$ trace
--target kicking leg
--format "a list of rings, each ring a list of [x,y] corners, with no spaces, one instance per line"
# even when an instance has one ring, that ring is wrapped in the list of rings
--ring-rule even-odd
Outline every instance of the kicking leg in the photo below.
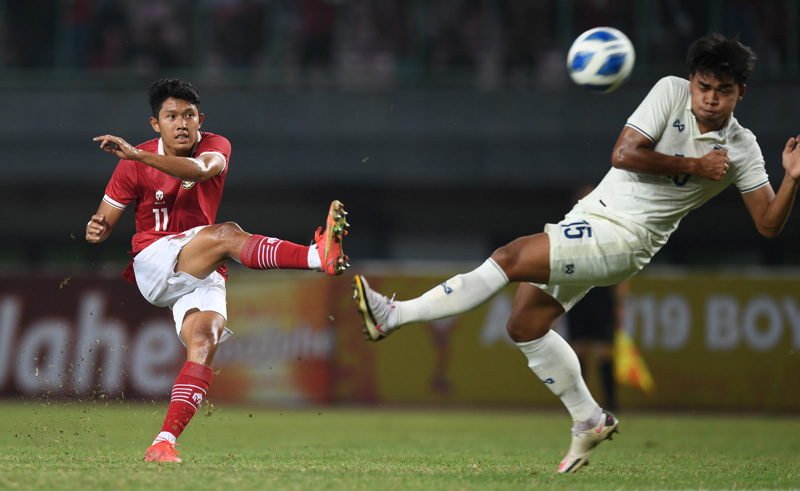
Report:
[[[394,301],[372,290],[364,278],[357,275],[354,280],[354,296],[361,314],[369,340],[376,341],[383,339],[393,330],[405,324],[416,322],[425,322],[461,314],[478,307],[491,298],[512,281],[533,281],[545,283],[549,280],[549,237],[544,233],[518,239],[499,249],[486,261],[473,271],[455,276],[416,298],[408,301]]]
[[[379,341],[404,324],[415,322],[426,322],[453,316],[472,310],[488,300],[508,284],[505,274],[491,258],[469,273],[458,275],[444,282],[421,296],[411,300],[402,302],[390,299],[371,289],[364,276],[356,275],[353,283],[355,299],[364,324],[368,340]]]
[[[204,278],[231,259],[235,260],[252,269],[315,269],[331,275],[339,275],[348,267],[347,258],[342,249],[342,240],[347,231],[346,213],[340,201],[333,201],[330,207],[326,222],[325,231],[320,226],[315,235],[315,243],[310,246],[303,246],[279,239],[250,234],[244,231],[235,223],[229,222],[212,225],[203,229],[181,250],[176,267],[176,271],[182,271],[198,278]]]

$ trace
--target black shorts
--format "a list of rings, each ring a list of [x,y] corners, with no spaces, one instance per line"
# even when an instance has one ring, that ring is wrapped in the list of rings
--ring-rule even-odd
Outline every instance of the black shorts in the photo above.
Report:
[[[614,296],[614,287],[594,287],[566,314],[568,324],[570,341],[605,341],[612,342],[616,323],[616,304]]]

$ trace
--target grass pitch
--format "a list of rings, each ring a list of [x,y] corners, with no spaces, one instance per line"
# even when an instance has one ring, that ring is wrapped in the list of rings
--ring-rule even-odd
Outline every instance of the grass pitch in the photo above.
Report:
[[[592,464],[574,475],[558,475],[555,469],[569,446],[569,419],[564,412],[473,410],[299,409],[216,407],[205,405],[179,441],[183,464],[146,464],[140,459],[163,421],[166,404],[91,401],[82,403],[44,401],[4,402],[0,403],[0,489],[371,489],[557,489],[584,490],[617,489],[800,489],[800,417],[681,415],[619,413],[621,434],[601,445],[592,457]]]

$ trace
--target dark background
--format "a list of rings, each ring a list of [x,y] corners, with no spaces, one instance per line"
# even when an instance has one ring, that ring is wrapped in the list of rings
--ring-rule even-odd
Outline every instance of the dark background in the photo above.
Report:
[[[3,177],[0,181],[0,205],[3,211],[0,270],[116,269],[127,260],[134,215],[130,210],[107,243],[92,247],[83,240],[85,223],[97,207],[117,160],[101,152],[91,138],[109,132],[136,144],[156,136],[149,127],[146,88],[161,77],[184,77],[199,86],[205,130],[226,135],[233,147],[230,172],[217,221],[236,221],[247,231],[309,244],[332,198],[344,201],[353,227],[345,245],[355,267],[360,260],[478,261],[514,237],[540,232],[547,221],[558,221],[571,206],[575,187],[600,180],[610,166],[610,152],[626,120],[658,78],[668,74],[687,76],[683,57],[692,39],[712,30],[739,37],[756,51],[760,61],[734,116],[757,135],[774,188],[782,181],[780,154],[786,139],[800,133],[798,38],[800,1],[758,1],[606,0],[542,1],[510,0],[408,1],[240,0],[214,1],[0,0],[0,143]],[[786,266],[800,264],[795,248],[800,230],[798,217],[791,217],[782,236],[772,242],[759,236],[734,187],[689,216],[654,262],[664,265]],[[616,92],[600,96],[571,85],[564,65],[570,41],[583,30],[600,25],[615,26],[628,34],[638,51],[632,80]]]

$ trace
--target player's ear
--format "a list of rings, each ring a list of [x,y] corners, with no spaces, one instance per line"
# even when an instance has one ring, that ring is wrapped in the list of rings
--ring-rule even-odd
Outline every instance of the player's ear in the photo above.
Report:
[[[204,114],[202,113],[200,113],[198,117],[198,121],[199,123],[198,127],[201,126],[204,119]]]
[[[742,100],[745,93],[746,87],[746,85],[745,84],[741,84],[739,87],[739,91],[738,95],[737,102]]]
[[[158,122],[158,120],[154,117],[150,117],[150,121],[151,125],[155,132],[160,133],[160,128]]]

